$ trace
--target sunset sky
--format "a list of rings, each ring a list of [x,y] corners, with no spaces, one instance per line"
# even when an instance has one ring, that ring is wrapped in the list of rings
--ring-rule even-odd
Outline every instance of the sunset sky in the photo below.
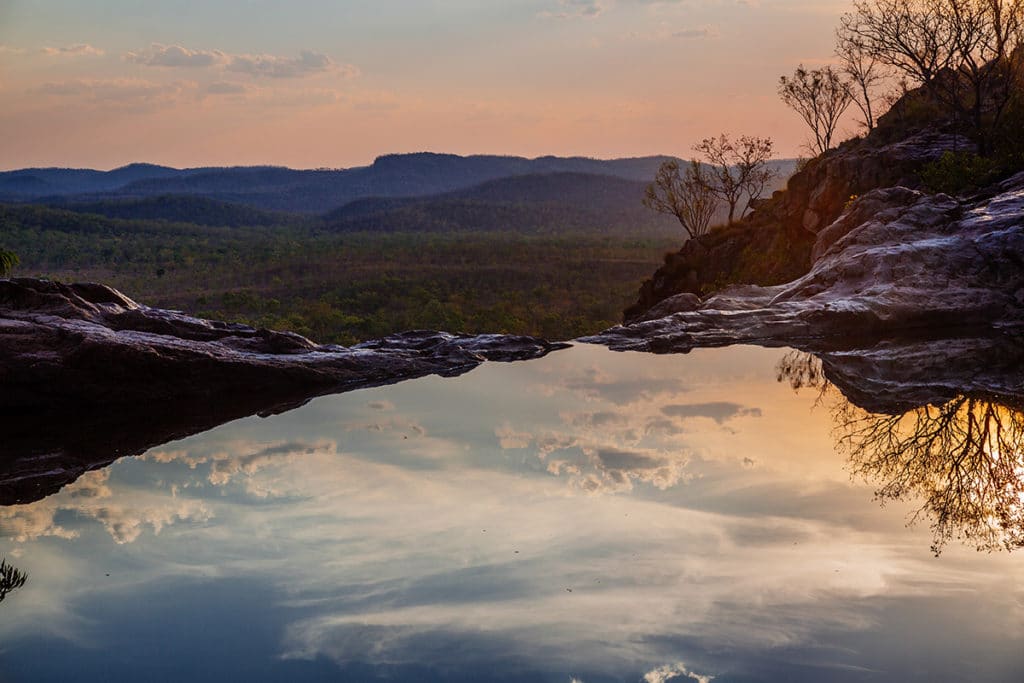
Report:
[[[699,138],[723,132],[774,136],[779,156],[796,156],[805,137],[801,122],[777,100],[776,79],[802,62],[811,66],[830,59],[834,29],[847,1],[769,0],[292,0],[289,4],[267,0],[0,0],[0,167],[59,166],[110,168],[136,161],[182,166],[272,164],[300,167],[343,167],[366,164],[379,154],[411,151],[612,157],[670,154],[686,156]]]

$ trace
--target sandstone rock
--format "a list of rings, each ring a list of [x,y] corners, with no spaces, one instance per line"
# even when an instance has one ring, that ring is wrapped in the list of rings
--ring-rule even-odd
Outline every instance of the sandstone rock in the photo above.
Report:
[[[1021,328],[1024,321],[1024,177],[1023,173],[1002,184],[995,196],[967,201],[900,188],[879,189],[857,200],[839,220],[818,236],[817,259],[809,273],[787,284],[770,287],[745,286],[728,288],[703,302],[699,309],[660,307],[663,317],[620,326],[584,340],[616,348],[667,352],[700,346],[745,343],[792,345],[802,339],[827,339],[844,343],[895,334],[961,328],[990,329]]]
[[[31,501],[52,493],[90,469],[243,416],[282,412],[320,395],[382,385],[431,374],[451,376],[467,372],[486,360],[507,361],[539,357],[566,346],[528,337],[495,335],[470,336],[433,332],[410,332],[349,348],[317,344],[297,334],[256,329],[243,325],[197,319],[178,312],[146,307],[103,285],[89,284],[70,285],[31,279],[0,280],[0,434],[0,504]]]
[[[860,224],[869,214],[869,208],[863,204],[859,215],[837,226],[837,221],[855,204],[854,200],[876,189],[902,187],[913,189],[919,187],[921,169],[950,150],[969,151],[974,148],[964,138],[934,128],[917,131],[904,138],[893,141],[886,138],[893,131],[880,128],[865,139],[851,140],[809,162],[791,177],[784,192],[777,193],[743,221],[733,226],[716,230],[704,238],[706,248],[698,249],[693,241],[687,243],[641,286],[637,302],[624,312],[624,322],[629,323],[650,317],[645,313],[661,301],[681,292],[704,294],[730,282],[752,282],[767,285],[782,283],[806,273],[821,252],[810,248],[816,240],[826,245],[836,240],[836,234]],[[822,231],[829,235],[822,241]]]

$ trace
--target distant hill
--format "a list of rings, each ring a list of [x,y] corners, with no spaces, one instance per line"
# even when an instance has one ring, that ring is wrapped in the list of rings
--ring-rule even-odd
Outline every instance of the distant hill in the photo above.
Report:
[[[357,200],[325,215],[323,220],[326,228],[333,231],[386,231],[390,232],[431,231],[498,231],[531,233],[637,231],[646,234],[673,234],[679,230],[674,220],[654,213],[641,206],[645,183],[608,176],[576,173],[550,173],[510,177],[486,182],[474,187],[434,196],[414,198],[376,198]]]
[[[306,222],[321,214],[330,230],[442,231],[447,230],[507,230],[531,232],[578,230],[641,230],[648,234],[671,234],[679,229],[671,219],[648,212],[641,204],[644,188],[667,157],[603,160],[585,158],[472,156],[421,153],[380,156],[371,166],[342,170],[296,170],[274,166],[178,169],[146,164],[134,164],[107,172],[75,169],[29,169],[0,173],[0,201],[41,204],[85,214],[96,214],[124,220],[158,220],[212,226],[285,226],[301,220],[295,214],[306,214]],[[775,187],[781,187],[796,163],[783,160],[774,163],[781,176]]]
[[[487,181],[512,176],[554,173],[579,173],[610,176],[637,181],[649,180],[666,157],[608,160],[550,157],[531,159],[502,156],[463,156],[429,153],[381,156],[370,166],[339,170],[297,170],[279,167],[194,168],[181,170],[146,164],[134,164],[107,172],[76,169],[26,169],[0,173],[0,200],[48,203],[92,203],[117,199],[137,199],[186,194],[263,209],[314,214],[324,213],[357,199],[369,197],[408,197],[441,194],[474,186]]]
[[[99,171],[87,169],[45,168],[31,168],[5,172],[0,172],[0,196],[6,199],[32,199],[50,195],[54,196],[93,193],[111,192],[133,182],[145,179],[169,179],[195,173],[197,169],[181,170],[151,164],[135,163],[109,171]]]
[[[647,183],[613,176],[576,173],[547,173],[515,176],[485,182],[473,187],[428,197],[402,198],[371,198],[357,200],[326,214],[323,221],[327,229],[337,231],[502,231],[540,233],[583,231],[590,232],[633,232],[647,236],[678,235],[681,229],[675,218],[657,214],[643,206],[642,201]],[[782,166],[779,178],[768,192],[784,184],[786,167]],[[725,222],[727,214],[723,206],[716,220]]]
[[[196,225],[236,227],[247,226],[278,226],[296,222],[302,219],[295,214],[257,209],[247,206],[229,203],[194,195],[164,195],[141,199],[115,199],[93,202],[57,204],[51,206],[79,213],[96,214],[112,218],[131,220],[157,220],[173,222],[191,223]]]

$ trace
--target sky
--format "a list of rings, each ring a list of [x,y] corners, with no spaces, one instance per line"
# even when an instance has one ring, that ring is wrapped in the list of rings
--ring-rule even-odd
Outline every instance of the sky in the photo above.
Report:
[[[830,60],[834,27],[850,2],[793,0],[298,0],[285,3],[266,0],[0,0],[0,169],[43,166],[111,168],[139,160],[176,166],[271,164],[303,168],[364,166],[380,154],[423,151],[463,154],[570,155],[609,158],[663,154],[689,156],[699,139],[720,133],[772,136],[779,156],[798,156],[806,137],[802,122],[776,98],[777,79],[801,64],[816,65]]]

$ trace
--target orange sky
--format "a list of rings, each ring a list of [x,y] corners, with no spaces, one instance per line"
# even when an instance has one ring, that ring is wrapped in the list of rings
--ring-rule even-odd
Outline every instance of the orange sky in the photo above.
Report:
[[[668,154],[686,156],[697,139],[722,132],[774,136],[779,156],[797,156],[805,137],[801,122],[778,101],[775,91],[777,78],[800,63],[815,64],[830,58],[834,25],[849,3],[778,0],[538,0],[513,2],[301,0],[287,5],[259,0],[102,1],[16,0],[0,5],[0,167],[67,166],[110,168],[137,160],[180,166],[251,164],[340,167],[365,164],[381,153],[420,151],[611,157]]]

